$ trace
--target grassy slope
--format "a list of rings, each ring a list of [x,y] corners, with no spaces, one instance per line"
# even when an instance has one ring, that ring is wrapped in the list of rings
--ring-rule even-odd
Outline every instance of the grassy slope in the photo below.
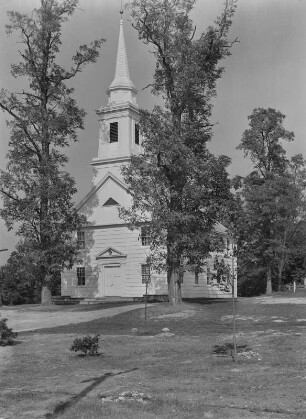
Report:
[[[19,339],[22,343],[11,348],[12,355],[1,373],[0,383],[2,414],[5,418],[98,418],[129,418],[133,419],[162,418],[302,418],[306,417],[305,385],[306,381],[306,322],[296,320],[306,318],[305,306],[289,304],[273,305],[256,304],[248,300],[240,300],[237,305],[238,311],[237,329],[239,333],[238,343],[247,342],[262,359],[239,359],[238,364],[234,364],[230,357],[217,357],[211,353],[213,345],[231,340],[231,304],[226,302],[207,304],[184,304],[177,308],[163,304],[149,308],[149,329],[155,336],[132,336],[131,327],[143,328],[143,310],[137,310],[114,317],[77,325],[73,325],[21,335]],[[92,358],[80,358],[68,349],[76,335],[100,333],[101,356]],[[127,390],[136,390],[145,392],[153,398],[147,405],[135,402],[101,403],[100,395],[116,395]],[[172,337],[156,336],[164,326],[176,334]]]

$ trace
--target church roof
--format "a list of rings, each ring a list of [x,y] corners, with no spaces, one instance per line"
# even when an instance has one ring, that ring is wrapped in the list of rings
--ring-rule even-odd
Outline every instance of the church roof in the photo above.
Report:
[[[225,226],[218,222],[217,221],[214,225],[214,229],[216,233],[223,235],[229,235],[229,231],[228,230]]]

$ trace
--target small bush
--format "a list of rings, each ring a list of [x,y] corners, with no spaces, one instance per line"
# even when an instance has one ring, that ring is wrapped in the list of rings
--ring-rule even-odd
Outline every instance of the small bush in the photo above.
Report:
[[[266,284],[265,280],[264,275],[258,277],[254,276],[245,277],[241,276],[238,279],[238,296],[245,297],[251,297],[260,295],[265,294],[266,288]]]
[[[4,318],[0,320],[0,346],[9,346],[14,344],[15,343],[14,339],[17,337],[17,333],[12,331],[12,329],[8,327],[6,323],[8,319]]]
[[[76,338],[70,348],[71,351],[80,352],[82,352],[82,355],[86,356],[87,354],[91,356],[95,356],[98,355],[99,341],[99,335],[96,335],[92,337],[90,336],[86,336],[82,338]]]
[[[223,343],[225,344],[218,345],[214,345],[212,353],[218,356],[225,356],[230,355],[235,362],[234,345],[233,343]],[[237,344],[236,347],[237,354],[245,353],[246,352],[251,351],[251,348],[246,344]]]

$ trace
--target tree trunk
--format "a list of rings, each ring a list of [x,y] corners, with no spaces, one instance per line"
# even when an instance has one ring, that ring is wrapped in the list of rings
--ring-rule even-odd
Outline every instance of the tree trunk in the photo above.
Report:
[[[168,234],[167,257],[167,272],[168,292],[168,296],[170,304],[175,305],[181,302],[181,287],[179,275],[179,267],[176,261],[176,256],[174,252],[173,247],[170,243],[173,243],[169,234]]]
[[[282,269],[283,271],[282,267],[279,267],[278,274],[278,290],[280,293],[282,286]]]
[[[266,295],[272,295],[272,287],[271,270],[271,266],[272,265],[268,264],[267,269],[267,276],[266,291]]]
[[[52,305],[51,291],[47,285],[43,285],[42,287],[41,296],[41,305]]]
[[[173,270],[168,276],[168,295],[170,304],[173,305],[179,304],[182,302],[181,295],[181,285],[179,281],[179,276],[177,272]]]
[[[282,283],[282,276],[283,270],[287,260],[287,254],[285,244],[286,244],[287,234],[285,234],[284,242],[282,252],[279,259],[278,266],[278,291],[281,291]]]

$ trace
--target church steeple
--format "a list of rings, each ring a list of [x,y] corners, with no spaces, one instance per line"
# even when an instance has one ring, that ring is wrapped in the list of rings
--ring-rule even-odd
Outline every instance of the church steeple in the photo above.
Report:
[[[94,180],[96,184],[106,173],[111,172],[119,178],[121,177],[121,166],[127,163],[131,160],[131,156],[139,153],[141,145],[141,138],[139,130],[139,124],[140,114],[136,99],[137,90],[130,78],[124,37],[122,16],[123,12],[122,7],[120,12],[121,16],[115,75],[113,80],[107,92],[108,96],[108,102],[106,106],[102,106],[96,111],[98,116],[100,126],[99,131],[99,141],[98,156],[94,158],[91,164],[97,169]]]
[[[115,76],[107,92],[109,99],[109,104],[116,103],[123,103],[128,102],[136,104],[136,98],[137,90],[134,85],[130,78],[127,56],[123,28],[123,21],[122,17],[123,13],[122,7],[121,5],[120,15],[121,13],[119,36],[116,64],[115,72]]]

